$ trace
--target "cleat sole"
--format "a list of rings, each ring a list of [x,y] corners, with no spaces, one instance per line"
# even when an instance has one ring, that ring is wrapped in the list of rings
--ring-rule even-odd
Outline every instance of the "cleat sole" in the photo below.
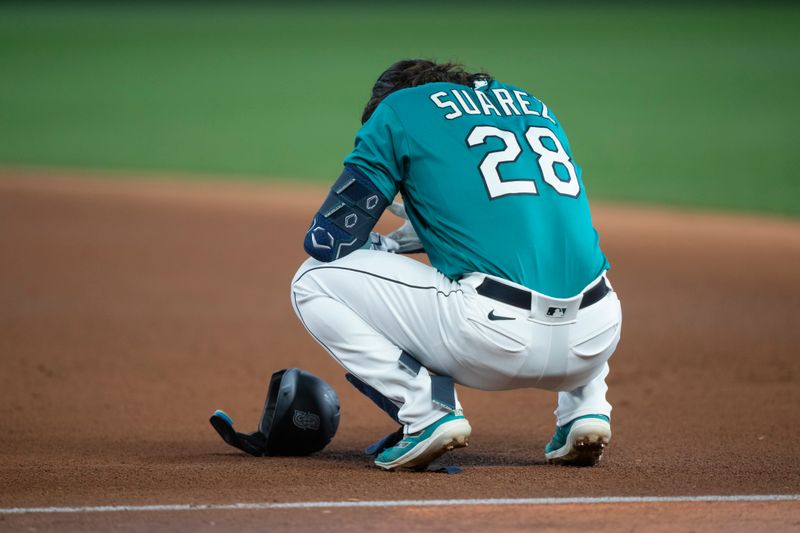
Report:
[[[601,460],[605,447],[609,444],[611,436],[610,425],[606,422],[593,419],[578,420],[570,431],[565,446],[546,455],[549,464],[573,466],[596,466]]]

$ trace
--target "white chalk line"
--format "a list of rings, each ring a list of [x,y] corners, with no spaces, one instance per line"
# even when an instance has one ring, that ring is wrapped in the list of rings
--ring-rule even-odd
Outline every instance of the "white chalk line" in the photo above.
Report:
[[[800,494],[768,494],[764,495],[711,495],[689,496],[637,496],[534,498],[468,499],[432,500],[387,500],[365,501],[315,501],[274,503],[264,502],[217,504],[122,505],[70,507],[42,507],[0,508],[0,515],[24,514],[133,512],[174,511],[233,510],[269,510],[292,509],[425,507],[460,506],[489,506],[496,505],[513,506],[517,505],[610,504],[641,503],[742,502],[761,502],[800,501]]]

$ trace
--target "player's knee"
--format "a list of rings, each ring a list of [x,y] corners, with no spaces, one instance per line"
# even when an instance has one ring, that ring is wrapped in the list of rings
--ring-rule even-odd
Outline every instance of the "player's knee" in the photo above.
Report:
[[[291,283],[291,294],[293,305],[297,306],[300,302],[311,294],[318,292],[319,288],[315,274],[316,269],[325,264],[313,258],[309,258],[301,264],[294,276]]]
[[[294,285],[301,281],[301,280],[307,272],[316,266],[323,264],[317,260],[311,257],[309,257],[300,265],[293,277],[291,284]]]

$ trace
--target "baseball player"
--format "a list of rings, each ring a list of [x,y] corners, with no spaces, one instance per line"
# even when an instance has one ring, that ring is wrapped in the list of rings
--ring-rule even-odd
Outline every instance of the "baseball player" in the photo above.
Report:
[[[454,390],[454,383],[483,390],[503,390],[529,387],[557,391],[556,432],[544,451],[548,460],[564,464],[595,465],[610,439],[610,404],[606,401],[608,360],[619,343],[622,307],[605,274],[609,267],[592,224],[585,188],[562,126],[546,104],[524,90],[498,82],[486,73],[468,73],[457,65],[405,59],[389,67],[377,80],[365,109],[353,151],[345,158],[343,171],[311,223],[303,244],[310,256],[292,280],[291,295],[296,314],[309,332],[404,428],[402,439],[379,452],[374,463],[384,469],[421,469],[446,451],[467,445],[471,430]],[[399,229],[384,236],[371,231],[385,209],[407,219]],[[432,267],[401,254],[426,251]],[[404,203],[392,203],[399,193]]]

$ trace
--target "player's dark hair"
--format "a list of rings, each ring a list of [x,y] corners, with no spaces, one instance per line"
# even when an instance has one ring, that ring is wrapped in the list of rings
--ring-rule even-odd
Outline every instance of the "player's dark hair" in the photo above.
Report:
[[[381,74],[373,87],[371,96],[362,114],[362,124],[368,120],[382,100],[390,94],[399,90],[434,82],[449,82],[473,87],[475,81],[492,79],[490,75],[484,72],[474,73],[466,72],[461,64],[453,63],[437,63],[429,60],[419,59],[407,59],[396,62]]]

